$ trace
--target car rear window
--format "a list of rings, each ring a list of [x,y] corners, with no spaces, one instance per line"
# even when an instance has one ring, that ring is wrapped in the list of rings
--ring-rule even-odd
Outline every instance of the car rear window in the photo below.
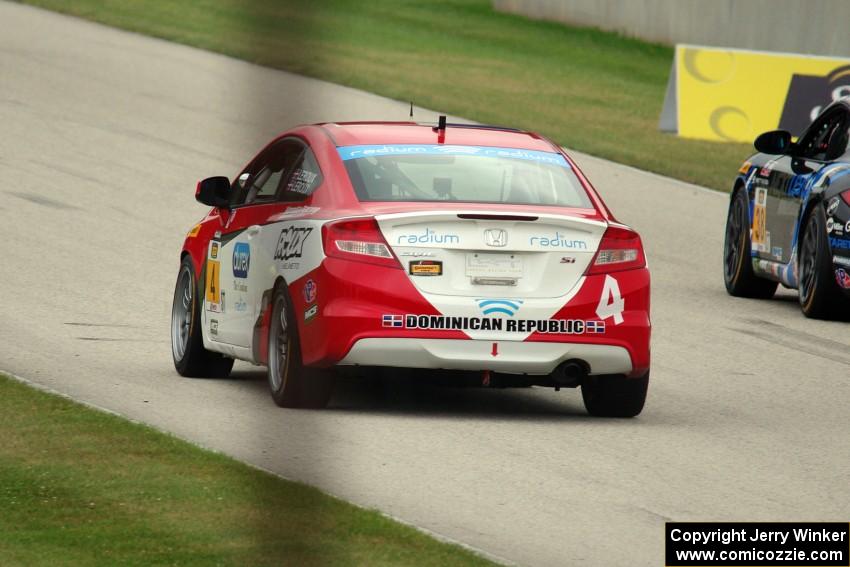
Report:
[[[569,164],[561,154],[510,148],[448,145],[362,145],[338,147],[338,151],[344,163],[358,198],[363,201],[448,201],[593,208],[590,199]]]

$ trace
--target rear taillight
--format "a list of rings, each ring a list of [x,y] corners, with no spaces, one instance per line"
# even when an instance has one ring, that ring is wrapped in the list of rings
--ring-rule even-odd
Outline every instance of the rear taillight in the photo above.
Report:
[[[356,218],[358,219],[342,220],[328,223],[322,226],[323,245],[326,256],[355,261],[364,262],[401,269],[401,265],[389,247],[383,236],[377,223],[374,218]]]
[[[586,275],[600,274],[633,269],[643,268],[646,264],[643,249],[639,235],[635,232],[623,227],[609,226],[603,236],[600,243],[599,248],[592,262],[586,271]]]

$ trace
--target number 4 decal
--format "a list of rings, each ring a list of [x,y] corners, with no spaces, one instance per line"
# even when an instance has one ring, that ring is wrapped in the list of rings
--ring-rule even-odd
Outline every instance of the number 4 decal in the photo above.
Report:
[[[616,279],[610,275],[606,275],[599,303],[597,307],[596,314],[602,320],[613,317],[615,326],[623,323],[624,300],[621,295],[618,283]]]
[[[208,303],[216,304],[220,303],[221,299],[219,279],[220,269],[220,262],[215,260],[207,260],[206,279],[206,299]]]

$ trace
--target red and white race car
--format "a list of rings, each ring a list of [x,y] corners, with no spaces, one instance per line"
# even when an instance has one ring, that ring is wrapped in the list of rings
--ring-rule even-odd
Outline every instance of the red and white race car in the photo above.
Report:
[[[412,123],[326,123],[299,127],[284,133],[260,152],[232,182],[220,176],[198,182],[196,200],[214,208],[189,233],[184,243],[174,297],[171,335],[175,367],[184,376],[225,376],[236,359],[267,366],[272,397],[279,406],[323,407],[330,399],[334,367],[400,367],[473,373],[485,385],[581,386],[585,407],[593,415],[635,416],[644,408],[650,365],[650,279],[639,234],[617,221],[576,165],[558,146],[536,134],[504,128],[447,124],[442,116],[437,126]]]

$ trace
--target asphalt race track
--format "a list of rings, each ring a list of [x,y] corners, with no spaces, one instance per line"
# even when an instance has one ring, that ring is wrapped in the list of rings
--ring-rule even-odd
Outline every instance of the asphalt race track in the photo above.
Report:
[[[407,104],[15,4],[0,2],[0,238],[5,242],[0,281],[0,369],[159,428],[464,543],[502,559],[528,565],[662,565],[664,521],[847,520],[850,516],[850,351],[846,323],[809,321],[800,314],[794,293],[784,291],[769,303],[729,298],[722,285],[721,256],[727,196],[580,154],[573,154],[616,213],[643,234],[653,275],[653,372],[647,409],[635,420],[603,420],[586,417],[579,391],[452,389],[401,381],[344,382],[327,411],[280,410],[270,400],[262,369],[238,363],[231,380],[181,379],[172,368],[168,322],[180,246],[187,230],[206,210],[192,198],[196,179],[212,174],[232,176],[272,135],[299,122],[363,119],[407,119]],[[434,121],[434,114],[419,110],[416,119]]]

